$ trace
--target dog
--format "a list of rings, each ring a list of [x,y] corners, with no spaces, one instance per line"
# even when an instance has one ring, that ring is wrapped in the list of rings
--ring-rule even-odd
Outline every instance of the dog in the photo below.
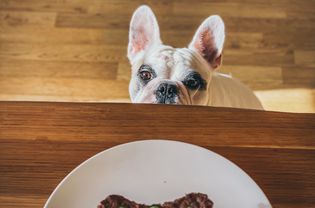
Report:
[[[127,52],[127,56],[131,65],[131,78],[129,86],[129,91],[131,102],[136,103],[179,104],[186,105],[200,105],[255,109],[263,109],[262,105],[258,99],[251,90],[239,81],[227,75],[219,73],[215,70],[222,64],[222,53],[225,37],[225,28],[224,23],[220,16],[216,15],[210,16],[200,25],[187,48],[175,48],[163,44],[160,38],[159,26],[156,18],[149,6],[143,5],[136,9],[131,19],[129,31],[129,40]]]

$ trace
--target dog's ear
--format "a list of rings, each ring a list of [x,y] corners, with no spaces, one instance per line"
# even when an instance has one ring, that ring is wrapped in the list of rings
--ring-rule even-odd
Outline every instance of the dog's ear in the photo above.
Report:
[[[139,52],[144,51],[150,47],[156,44],[161,44],[159,28],[155,15],[149,7],[145,5],[143,5],[138,8],[134,13],[131,20],[130,25],[129,33],[128,56],[128,57],[131,63],[133,59]]]
[[[215,15],[209,17],[200,25],[193,38],[193,39],[189,45],[189,48],[199,53],[210,65],[212,69],[215,69],[221,65],[222,59],[222,51],[225,38],[225,30],[224,23],[220,16]]]

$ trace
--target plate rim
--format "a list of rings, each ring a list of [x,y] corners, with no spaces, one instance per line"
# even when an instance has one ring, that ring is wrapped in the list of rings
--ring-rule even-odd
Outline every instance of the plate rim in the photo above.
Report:
[[[263,195],[264,196],[268,206],[272,207],[272,206],[269,199],[268,198],[265,193],[251,176],[244,170],[232,161],[229,159],[217,153],[202,146],[181,141],[176,140],[158,139],[150,139],[144,140],[146,139],[140,139],[142,140],[137,140],[129,142],[122,143],[103,150],[90,157],[82,162],[69,172],[58,184],[48,198],[45,203],[44,208],[48,208],[48,206],[53,197],[59,188],[70,176],[80,168],[86,164],[91,160],[106,152],[114,150],[114,149],[138,143],[144,143],[161,142],[165,142],[178,144],[190,146],[197,149],[201,149],[204,151],[206,151],[216,155],[218,157],[225,160],[235,167],[240,171],[244,173],[254,183]]]

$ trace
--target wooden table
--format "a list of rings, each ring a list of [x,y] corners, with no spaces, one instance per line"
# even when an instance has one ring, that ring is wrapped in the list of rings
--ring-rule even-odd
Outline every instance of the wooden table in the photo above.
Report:
[[[264,191],[274,207],[315,207],[315,114],[297,114],[221,108],[189,106],[151,105],[84,103],[51,103],[29,102],[0,102],[0,207],[42,207],[50,194],[61,180],[74,168],[86,159],[103,150],[122,143],[145,139],[165,139],[178,140],[202,146],[214,151],[233,161],[249,174]]]

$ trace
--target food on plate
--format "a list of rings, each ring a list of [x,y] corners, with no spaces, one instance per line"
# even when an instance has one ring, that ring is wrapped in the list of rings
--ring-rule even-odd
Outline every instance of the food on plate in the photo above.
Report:
[[[107,197],[102,201],[100,203],[97,207],[98,208],[211,208],[213,207],[213,203],[208,197],[206,194],[198,193],[191,193],[182,197],[170,202],[165,202],[162,204],[155,204],[151,205],[139,204],[135,202],[129,200],[119,195],[111,195]]]

